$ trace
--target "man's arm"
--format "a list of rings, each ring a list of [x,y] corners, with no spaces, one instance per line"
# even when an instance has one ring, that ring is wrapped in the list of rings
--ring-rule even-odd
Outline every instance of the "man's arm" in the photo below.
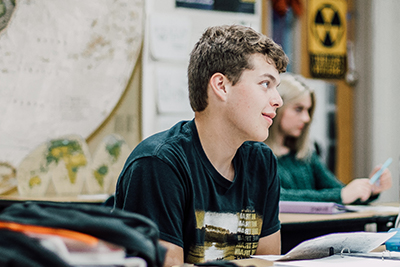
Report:
[[[184,179],[179,178],[170,165],[157,158],[151,157],[145,157],[132,163],[125,172],[122,180],[120,176],[118,192],[119,190],[119,199],[117,193],[117,204],[116,206],[128,211],[138,213],[147,217],[157,225],[160,233],[160,244],[167,248],[167,253],[165,257],[165,266],[169,266],[183,264],[184,255],[183,248],[161,239],[162,235],[164,234],[172,239],[177,241],[182,239],[180,235],[184,218],[183,205],[185,198]],[[168,180],[163,178],[168,176]],[[174,191],[174,194],[169,193]]]
[[[160,244],[166,248],[167,248],[167,252],[165,257],[164,266],[164,267],[168,267],[176,265],[181,265],[184,263],[183,256],[183,248],[178,246],[174,244],[163,240],[159,240]]]
[[[255,254],[258,255],[280,255],[281,253],[281,239],[280,230],[270,235],[260,238],[257,249]]]

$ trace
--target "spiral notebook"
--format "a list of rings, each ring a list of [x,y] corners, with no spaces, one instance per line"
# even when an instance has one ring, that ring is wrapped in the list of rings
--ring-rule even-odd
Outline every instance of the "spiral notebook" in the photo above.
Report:
[[[253,255],[252,257],[266,260],[274,262],[274,266],[295,266],[299,267],[324,266],[351,266],[349,267],[360,266],[400,266],[399,253],[391,251],[377,252],[370,252],[380,246],[397,233],[395,232],[380,233],[372,232],[346,232],[342,233],[334,233],[307,240],[299,244],[284,255]],[[382,265],[384,259],[386,265]],[[360,263],[359,265],[355,263]]]

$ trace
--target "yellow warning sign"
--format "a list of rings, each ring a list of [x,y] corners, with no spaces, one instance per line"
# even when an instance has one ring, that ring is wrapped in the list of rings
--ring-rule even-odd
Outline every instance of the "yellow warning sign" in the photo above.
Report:
[[[346,47],[347,43],[346,28],[346,24],[347,0],[309,0],[308,5],[307,20],[308,18],[308,49],[310,56],[310,69],[312,76],[323,78],[342,78],[346,69]]]

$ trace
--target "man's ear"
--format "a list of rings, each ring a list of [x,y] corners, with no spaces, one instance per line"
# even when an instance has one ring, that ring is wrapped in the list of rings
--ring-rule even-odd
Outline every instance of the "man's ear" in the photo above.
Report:
[[[210,84],[212,91],[216,96],[218,98],[222,100],[225,99],[227,93],[226,86],[228,82],[228,80],[225,75],[224,75],[220,73],[214,73],[210,79]]]

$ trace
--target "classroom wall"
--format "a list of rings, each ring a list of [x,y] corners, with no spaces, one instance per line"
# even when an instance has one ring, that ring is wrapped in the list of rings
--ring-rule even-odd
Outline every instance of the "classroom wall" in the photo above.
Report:
[[[243,24],[261,31],[261,15],[260,11],[261,1],[257,1],[255,14],[213,11],[185,8],[175,8],[175,0],[147,0],[146,5],[146,24],[142,63],[143,67],[142,114],[142,134],[144,138],[154,133],[168,128],[180,120],[189,120],[193,118],[193,113],[188,103],[187,88],[187,80],[180,80],[182,76],[186,77],[186,72],[190,51],[207,26],[226,24]],[[167,32],[172,36],[180,36],[172,40],[160,35]]]
[[[360,79],[354,90],[355,94],[355,135],[354,139],[355,143],[354,164],[356,177],[365,177],[376,164],[382,163],[389,157],[393,157],[393,162],[389,168],[393,176],[393,186],[391,190],[382,194],[379,200],[381,202],[399,202],[399,170],[400,148],[399,134],[400,130],[399,107],[400,91],[398,87],[400,83],[400,53],[398,46],[400,39],[398,32],[400,25],[400,18],[398,14],[400,7],[400,1],[394,0],[356,0],[357,22],[356,27],[355,56],[356,68],[359,73]]]

